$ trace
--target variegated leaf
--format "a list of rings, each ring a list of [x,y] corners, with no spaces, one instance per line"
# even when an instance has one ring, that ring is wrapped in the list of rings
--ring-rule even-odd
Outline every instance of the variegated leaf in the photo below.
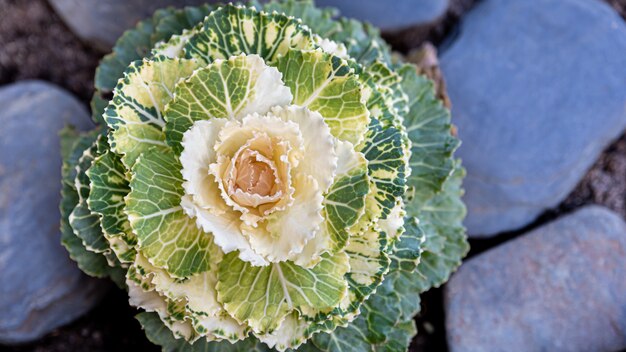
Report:
[[[131,227],[138,240],[138,249],[154,266],[165,269],[174,276],[181,278],[206,271],[211,264],[210,249],[213,239],[212,235],[204,232],[196,227],[195,220],[186,215],[180,205],[181,196],[184,192],[182,186],[183,179],[180,173],[181,167],[180,163],[171,150],[153,149],[142,154],[133,168],[130,184],[131,191],[126,198],[126,210]]]
[[[277,68],[282,73],[285,84],[291,89],[294,104],[306,107],[321,114],[330,128],[333,135],[340,139],[348,141],[356,145],[362,140],[369,123],[369,114],[365,102],[363,87],[354,71],[346,61],[319,50],[307,51],[301,51],[291,50],[278,59]]]

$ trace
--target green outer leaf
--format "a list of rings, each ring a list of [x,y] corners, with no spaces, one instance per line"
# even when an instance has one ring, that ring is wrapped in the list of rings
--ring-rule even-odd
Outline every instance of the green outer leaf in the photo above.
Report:
[[[85,149],[90,147],[99,134],[98,130],[80,135],[76,131],[66,128],[61,133],[62,154],[63,158],[61,200],[60,204],[61,220],[61,243],[68,251],[71,259],[77,262],[80,269],[89,275],[97,277],[111,277],[118,285],[123,286],[124,271],[120,268],[113,268],[108,265],[105,257],[101,254],[89,251],[83,246],[82,240],[75,235],[69,223],[69,216],[71,212],[78,203],[78,195],[75,185],[74,180],[76,176],[76,166]]]
[[[320,334],[314,335],[310,341],[299,349],[306,352],[322,351],[345,352],[359,352],[371,350],[371,344],[367,342],[360,329],[354,322],[345,327],[340,327],[331,334]]]
[[[111,148],[114,152],[122,155],[122,161],[129,170],[141,153],[155,147],[163,151],[168,149],[165,139],[164,129],[165,125],[163,114],[166,105],[173,97],[174,86],[182,78],[188,77],[198,65],[195,61],[177,58],[173,59],[162,57],[134,62],[125,70],[124,77],[117,85],[114,96],[105,113],[105,119],[110,128],[109,137]]]
[[[271,1],[261,5],[256,2],[252,2],[257,9],[270,13],[274,11],[301,19],[303,24],[307,25],[315,33],[324,38],[341,31],[341,27],[338,22],[334,19],[339,12],[333,8],[317,8],[311,0],[299,1],[290,0],[281,2]]]
[[[214,5],[209,4],[205,4],[197,7],[186,7],[182,9],[173,9],[171,8],[159,10],[155,13],[155,19],[152,20],[155,25],[151,38],[152,43],[169,40],[174,35],[178,35],[202,22],[206,16],[210,14],[215,9]],[[160,10],[162,13],[158,14]]]
[[[99,91],[95,94],[102,93],[112,92],[118,81],[123,75],[123,73],[128,65],[135,60],[140,60],[148,55],[153,45],[151,38],[154,28],[153,19],[151,18],[139,22],[135,28],[126,31],[118,40],[113,48],[112,52],[104,57],[96,70],[94,82],[95,88]]]
[[[89,208],[94,212],[102,215],[102,227],[104,231],[110,234],[125,234],[130,231],[130,227],[127,217],[123,212],[125,204],[124,197],[130,192],[129,181],[126,177],[126,171],[118,155],[109,150],[95,159],[87,174],[91,182],[91,189],[88,200]]]
[[[390,257],[391,261],[391,270],[413,271],[418,266],[422,249],[422,245],[425,240],[425,233],[418,224],[417,218],[406,218],[404,222],[404,232],[400,237],[400,239],[394,242]]]
[[[185,214],[179,203],[184,192],[182,186],[183,180],[180,171],[182,166],[171,150],[153,149],[142,154],[133,168],[130,184],[131,191],[126,198],[126,210],[131,227],[138,238],[138,250],[155,266],[166,269],[172,275],[180,278],[185,277],[208,270],[210,265],[209,251],[214,237],[198,229],[194,219]]]
[[[184,56],[183,48],[189,39],[202,28],[204,19],[214,10],[213,5],[206,4],[199,7],[187,7],[183,10],[176,11],[160,19],[153,35],[153,40],[155,44],[151,54],[155,56],[163,55],[171,58]],[[163,41],[157,41],[162,37]]]
[[[359,316],[346,327],[339,327],[330,334],[318,334],[313,336],[312,342],[315,346],[324,351],[364,351],[371,350],[373,344],[382,343],[386,341],[386,336],[390,333],[394,326],[397,318],[400,314],[400,308],[397,304],[398,296],[387,283],[386,279],[381,286],[377,289],[377,293],[371,296],[360,308],[361,312]]]
[[[301,51],[291,50],[278,59],[277,68],[283,75],[283,81],[292,91],[294,104],[306,107],[321,114],[330,128],[333,135],[338,138],[357,145],[362,139],[369,124],[369,112],[363,100],[363,87],[354,71],[346,61],[318,50],[310,51]]]
[[[415,281],[420,283],[420,293],[425,291],[432,287],[437,287],[447,281],[451,273],[461,264],[461,259],[469,252],[469,247],[462,222],[466,214],[466,209],[461,199],[463,192],[461,185],[462,180],[465,175],[465,171],[457,159],[453,173],[449,180],[445,182],[443,192],[437,195],[429,201],[420,209],[418,217],[421,221],[421,226],[425,233],[426,238],[420,263],[417,268],[417,272],[421,279]]]
[[[94,84],[98,94],[112,92],[119,79],[123,77],[123,73],[130,64],[134,61],[150,57],[150,51],[156,42],[168,40],[173,35],[182,33],[182,29],[191,27],[204,18],[203,14],[210,11],[209,4],[204,6],[181,9],[168,8],[157,10],[151,18],[145,19],[137,23],[136,27],[128,30],[118,39],[110,54],[105,56],[96,70]],[[198,20],[191,25],[191,21]]]
[[[344,43],[347,48],[349,56],[353,58],[360,64],[366,66],[378,60],[390,66],[391,60],[391,55],[389,46],[380,36],[379,30],[368,23],[364,23],[353,19],[341,18],[338,21],[341,26],[341,31],[332,34],[327,38],[339,42]]]
[[[260,343],[253,337],[249,337],[234,344],[225,341],[219,342],[208,342],[202,339],[191,344],[183,339],[176,339],[169,328],[165,326],[156,313],[141,312],[135,317],[140,323],[145,332],[148,339],[153,343],[162,347],[162,351],[167,352],[239,352],[243,351],[258,352],[266,352],[270,351],[265,345]]]
[[[126,215],[124,211],[125,204],[124,197],[130,192],[129,181],[126,177],[126,170],[119,156],[110,150],[106,150],[96,158],[87,172],[90,181],[91,189],[87,202],[89,209],[100,217],[100,225],[111,248],[115,253],[120,261],[124,263],[133,261],[135,253],[136,237],[132,232]]]
[[[106,123],[104,119],[104,114],[105,110],[108,105],[108,100],[104,98],[97,92],[95,92],[91,100],[90,105],[92,113],[91,114],[92,119],[96,124],[101,125],[105,125]]]
[[[417,329],[414,322],[412,318],[408,320],[398,324],[395,327],[387,337],[387,341],[383,344],[374,346],[374,351],[379,352],[403,352],[407,351],[413,338],[417,333]]]
[[[108,243],[104,237],[100,226],[99,217],[95,214],[91,213],[85,201],[80,201],[70,215],[69,220],[71,226],[74,232],[82,241],[85,248],[91,251],[99,253],[108,253],[110,250]]]
[[[291,311],[295,309],[302,312],[315,314],[323,310],[330,310],[339,304],[347,292],[347,283],[343,276],[349,268],[348,263],[348,257],[342,253],[332,256],[324,255],[320,263],[309,270],[289,262],[272,263],[268,266],[256,267],[239,259],[237,251],[225,255],[219,267],[217,288],[218,296],[218,301],[222,302],[225,310],[239,321],[246,321],[258,333],[266,333],[271,332],[278,327],[283,318]]]
[[[87,198],[90,193],[90,183],[86,172],[91,165],[96,155],[98,140],[104,138],[100,135],[90,147],[84,150],[82,155],[79,159],[76,168],[76,176],[74,182],[78,195],[78,203],[69,216],[69,222],[75,234],[83,241],[83,245],[89,250],[99,253],[105,253],[109,252],[109,246],[101,231],[99,217],[91,212],[87,205]]]
[[[408,180],[409,190],[407,200],[407,213],[411,216],[416,216],[415,211],[426,201],[431,198],[442,189],[442,185],[452,172],[454,168],[454,163],[452,155],[459,145],[459,141],[450,134],[451,126],[449,112],[436,97],[432,81],[423,76],[418,76],[415,67],[407,64],[402,66],[399,71],[402,77],[402,88],[409,98],[409,113],[405,116],[404,123],[409,137],[412,143],[410,164],[412,171]]]

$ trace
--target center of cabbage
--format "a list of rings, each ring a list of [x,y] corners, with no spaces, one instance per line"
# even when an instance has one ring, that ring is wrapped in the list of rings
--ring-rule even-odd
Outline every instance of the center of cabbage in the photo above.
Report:
[[[272,212],[275,205],[284,196],[283,187],[284,183],[281,179],[279,169],[282,165],[280,150],[274,144],[278,142],[277,138],[269,136],[265,133],[254,131],[253,136],[240,146],[235,154],[228,158],[222,159],[229,162],[222,177],[227,195],[236,205],[243,207],[259,216],[264,216]]]
[[[235,185],[237,189],[241,189],[245,193],[258,195],[263,197],[275,194],[277,190],[277,184],[281,182],[278,178],[276,167],[273,162],[259,153],[259,151],[247,149],[239,157],[235,164],[236,175],[235,178]],[[267,203],[267,201],[262,201],[262,203]]]

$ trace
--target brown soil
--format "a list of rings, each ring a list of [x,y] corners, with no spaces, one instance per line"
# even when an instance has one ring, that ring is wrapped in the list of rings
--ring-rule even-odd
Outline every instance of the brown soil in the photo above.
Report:
[[[0,0],[0,84],[7,84],[14,81],[28,79],[40,79],[52,82],[61,86],[75,94],[83,101],[88,102],[93,92],[93,79],[96,66],[103,53],[94,50],[81,43],[75,35],[71,33],[45,1],[41,0]]]

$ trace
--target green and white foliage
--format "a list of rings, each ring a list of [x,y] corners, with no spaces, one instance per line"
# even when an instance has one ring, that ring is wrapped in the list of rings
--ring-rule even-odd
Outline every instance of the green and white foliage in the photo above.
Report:
[[[461,223],[466,211],[461,201],[463,169],[452,154],[460,142],[450,133],[450,115],[435,96],[432,83],[407,64],[391,62],[390,49],[369,24],[338,17],[336,10],[316,8],[310,0],[290,0],[279,2],[219,5],[162,10],[125,33],[95,73],[96,93],[92,102],[97,131],[81,134],[69,128],[62,132],[63,176],[61,211],[62,242],[82,270],[95,277],[109,277],[128,290],[130,303],[145,311],[137,316],[149,339],[167,351],[384,351],[405,351],[416,331],[412,319],[419,310],[419,294],[446,281],[468,249]]]

